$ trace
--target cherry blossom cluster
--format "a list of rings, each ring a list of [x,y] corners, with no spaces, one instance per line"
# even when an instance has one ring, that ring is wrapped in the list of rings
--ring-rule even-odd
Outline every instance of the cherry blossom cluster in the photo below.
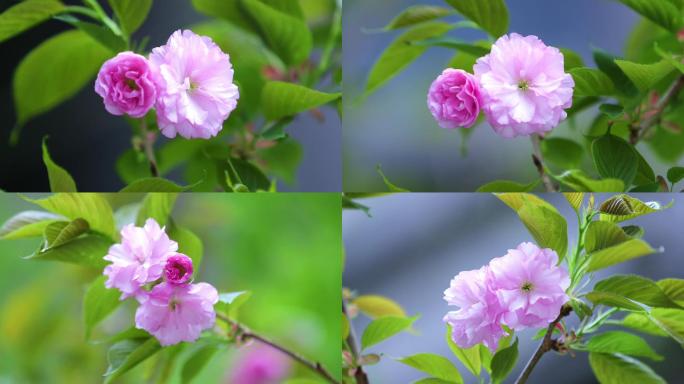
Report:
[[[216,315],[214,306],[218,301],[218,291],[208,283],[192,283],[193,267],[192,260],[187,256],[178,252],[178,244],[169,238],[164,229],[153,219],[148,219],[143,227],[137,227],[131,224],[124,227],[121,231],[121,243],[112,245],[104,259],[112,263],[104,268],[104,274],[108,277],[104,286],[121,290],[121,301],[132,296],[140,304],[136,311],[135,318],[136,328],[145,330],[157,338],[162,346],[172,345],[183,341],[190,342],[197,340],[203,330],[214,327]]]
[[[498,134],[507,138],[547,133],[560,124],[567,116],[566,110],[572,106],[574,80],[570,74],[565,73],[563,54],[556,48],[547,46],[536,36],[523,36],[513,33],[499,38],[493,45],[489,54],[478,59],[473,69],[474,75],[459,69],[448,68],[432,83],[428,95],[428,106],[433,116],[443,128],[473,127],[482,109],[487,121]]]
[[[170,138],[179,135],[188,139],[197,138],[207,139],[217,135],[221,131],[223,123],[237,106],[240,91],[233,81],[234,71],[228,54],[224,53],[209,37],[197,35],[189,30],[178,30],[171,35],[166,45],[153,49],[148,59],[141,55],[131,52],[123,52],[104,63],[98,74],[94,90],[102,97],[107,111],[115,115],[127,115],[134,118],[143,118],[153,107],[156,111],[157,123],[162,134]]]
[[[444,291],[444,298],[449,304],[461,307],[456,311],[448,312],[444,319],[452,328],[452,340],[461,347],[466,348],[482,343],[492,351],[497,349],[500,338],[506,334],[505,326],[513,330],[544,327],[556,319],[562,307],[569,299],[565,291],[570,285],[568,274],[564,268],[557,266],[559,256],[552,249],[542,249],[532,243],[526,242],[511,250],[504,256],[491,260],[489,264],[477,270],[461,272],[451,280],[450,287]]]

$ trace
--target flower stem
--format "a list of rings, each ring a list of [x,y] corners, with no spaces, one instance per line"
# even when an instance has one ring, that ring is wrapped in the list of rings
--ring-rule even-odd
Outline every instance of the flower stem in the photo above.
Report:
[[[323,378],[328,382],[334,384],[341,384],[341,382],[337,381],[319,362],[312,362],[303,357],[295,352],[291,351],[284,347],[272,341],[249,330],[240,324],[230,319],[223,314],[217,313],[217,317],[228,324],[228,325],[237,329],[237,334],[243,339],[252,339],[260,342],[278,350],[303,365]]]
[[[353,357],[355,361],[359,361],[360,353],[358,345],[357,338],[354,328],[350,324],[350,329],[349,334],[347,338],[347,343],[349,346]],[[364,371],[362,366],[357,366],[355,374],[355,379],[357,384],[369,384],[369,379]],[[346,303],[343,298],[342,309],[343,313],[349,320],[348,310],[347,312]]]
[[[665,109],[684,87],[684,74],[675,81],[665,94],[658,102],[655,107],[653,114],[639,124],[635,130],[633,130],[630,139],[630,144],[635,145],[646,136],[651,129],[659,122]]]
[[[545,171],[541,149],[541,136],[538,134],[533,134],[531,137],[533,148],[533,154],[532,156],[534,164],[538,171],[547,192],[557,192],[558,190],[557,186],[554,184],[549,176]]]
[[[555,348],[556,346],[556,341],[552,339],[554,329],[559,322],[565,317],[569,315],[572,310],[572,308],[567,304],[561,308],[561,311],[557,318],[552,322],[549,325],[543,339],[538,348],[526,365],[523,371],[514,383],[517,384],[522,384],[526,383],[533,370],[543,355],[545,353]]]
[[[153,145],[154,147],[155,135],[147,130],[147,124],[144,117],[143,119],[142,117],[140,126],[141,128],[141,133],[143,137],[143,142],[145,153],[149,161],[150,165],[150,170],[153,177],[158,177],[159,173],[155,155]]]
[[[311,80],[311,86],[315,85],[324,73],[329,69],[332,56],[337,45],[342,27],[342,0],[337,0],[330,31],[328,38],[317,67]]]

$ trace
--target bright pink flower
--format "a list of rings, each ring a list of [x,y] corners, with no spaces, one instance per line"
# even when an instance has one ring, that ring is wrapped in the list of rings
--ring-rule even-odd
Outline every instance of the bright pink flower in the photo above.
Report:
[[[564,72],[564,56],[557,48],[547,46],[536,36],[522,36],[514,33],[500,37],[492,47],[491,53],[479,59],[474,67],[474,72],[479,82],[484,104],[484,111],[489,123],[497,133],[506,138],[510,138],[522,135],[526,136],[536,133],[542,134],[555,128],[567,115],[564,109],[571,108],[574,83],[572,76]]]
[[[175,285],[164,282],[155,286],[151,291],[142,293],[136,297],[141,305],[137,308],[135,319],[137,328],[145,330],[157,338],[162,346],[172,345],[183,341],[192,342],[198,339],[202,331],[214,326],[216,313],[214,307],[218,300],[218,292],[213,286],[207,283]]]
[[[150,71],[148,60],[143,56],[130,52],[122,52],[115,57],[105,62],[99,71],[95,85],[95,90],[103,99],[106,110],[115,115],[128,115],[135,118],[143,117],[154,105],[157,93]]]
[[[428,95],[428,107],[433,116],[442,128],[452,129],[460,127],[469,128],[475,123],[479,115],[480,107],[482,100],[478,84],[476,78],[472,75],[462,70],[448,68],[432,83]]]
[[[558,316],[562,307],[569,299],[565,291],[569,287],[570,281],[566,270],[557,266],[558,258],[557,253],[550,249],[541,249],[533,243],[522,243],[515,249],[509,250],[505,256],[493,259],[489,265],[491,276],[491,287],[497,295],[506,311],[502,315],[502,322],[513,329],[518,330],[529,327],[533,328],[546,326]]]
[[[144,284],[153,282],[161,277],[168,257],[177,251],[178,245],[175,241],[170,240],[168,236],[155,220],[150,218],[142,228],[136,227],[132,224],[125,226],[121,231],[121,243],[112,245],[104,259],[111,262],[104,270],[104,275],[109,276],[105,284],[107,288],[118,288],[122,293],[121,299],[136,295]]]
[[[270,346],[259,343],[255,343],[242,349],[243,354],[235,362],[231,371],[228,383],[233,384],[274,384],[281,383],[288,376],[290,369],[290,360],[286,355]]]
[[[185,255],[180,253],[170,256],[167,260],[164,271],[164,276],[167,282],[171,284],[183,284],[188,282],[192,278],[193,268],[192,259]]]
[[[159,128],[166,137],[173,138],[178,134],[186,138],[209,138],[217,135],[222,128],[223,123],[236,107],[239,96],[238,88],[233,82],[233,69],[229,58],[209,37],[199,36],[188,30],[178,30],[172,34],[166,45],[152,49],[150,56],[150,62],[154,72],[158,90],[157,100],[155,104]]]
[[[489,286],[488,267],[484,266],[478,270],[466,271],[460,273],[452,280],[449,288],[444,291],[444,299],[450,304],[461,308],[457,311],[452,311],[447,313],[443,320],[452,326],[452,340],[462,348],[468,348],[477,344],[482,343],[493,351],[497,350],[499,339],[506,334],[500,323],[500,317],[503,310],[500,305],[499,299]]]

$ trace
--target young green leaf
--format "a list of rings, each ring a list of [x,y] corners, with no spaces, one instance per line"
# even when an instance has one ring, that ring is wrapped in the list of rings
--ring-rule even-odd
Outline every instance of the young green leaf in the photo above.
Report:
[[[34,49],[19,63],[13,78],[13,89],[15,106],[17,113],[17,125],[22,126],[30,119],[51,109],[75,95],[79,90],[91,80],[105,60],[111,56],[111,52],[83,32],[76,30],[68,30],[46,40]],[[40,92],[36,92],[36,84],[40,84]]]
[[[544,160],[563,168],[568,169],[573,169],[578,168],[581,164],[584,153],[583,147],[577,143],[575,141],[563,138],[552,137],[541,141],[541,148]]]
[[[523,184],[511,181],[503,180],[498,180],[486,184],[478,188],[476,192],[484,193],[503,192],[529,192],[535,189],[539,184],[541,180],[537,180],[531,183],[527,184]]]
[[[495,38],[507,33],[509,25],[509,14],[504,0],[446,0],[446,2],[455,8],[460,14],[476,23]]]
[[[592,221],[587,228],[585,238],[585,248],[588,254],[598,251],[602,249],[611,247],[632,239],[621,227],[611,222],[599,221]]]
[[[622,3],[631,8],[636,12],[655,23],[672,32],[677,32],[679,29],[682,23],[680,10],[670,1],[666,0],[618,0]]]
[[[145,360],[161,350],[160,343],[153,337],[145,339],[129,339],[118,342],[110,347],[108,354],[108,358],[109,366],[105,374],[105,383],[109,383],[130,370]]]
[[[650,315],[650,319],[655,323],[671,337],[680,344],[684,345],[684,310],[668,308],[652,308]]]
[[[616,179],[610,179],[596,180],[589,177],[583,172],[580,170],[569,170],[558,176],[552,176],[559,182],[575,191],[582,192],[613,192],[624,191],[624,184],[622,180]]]
[[[573,208],[575,211],[579,213],[583,203],[585,195],[585,193],[581,193],[575,192],[573,193],[563,193],[564,196],[568,202]]]
[[[652,307],[663,307],[678,308],[679,306],[671,300],[665,292],[652,280],[636,275],[616,275],[600,281],[594,287],[594,291],[613,293]]]
[[[225,313],[230,319],[237,320],[238,312],[241,306],[252,296],[252,292],[248,291],[241,291],[239,292],[221,293],[219,296],[219,303],[217,303],[217,309]]]
[[[517,212],[526,205],[532,205],[546,208],[550,210],[556,210],[556,208],[552,205],[541,198],[533,194],[525,193],[498,193],[494,195],[515,211]]]
[[[352,303],[362,312],[373,319],[387,316],[406,317],[406,314],[402,307],[397,303],[389,298],[377,295],[362,295],[353,300]]]
[[[62,217],[48,212],[38,211],[23,211],[8,219],[0,228],[0,239],[5,239],[10,240],[29,237],[38,237],[42,236],[46,227],[51,224],[64,218]]]
[[[463,380],[457,368],[446,358],[439,355],[428,353],[421,353],[419,354],[397,359],[397,361],[429,374],[439,379],[444,380],[450,383],[463,383]]]
[[[175,224],[172,219],[169,218],[167,229],[168,234],[170,238],[178,243],[178,251],[188,256],[192,259],[195,271],[198,271],[203,257],[203,244],[200,238],[191,231]]]
[[[96,234],[90,234],[79,237],[59,246],[48,248],[44,250],[40,250],[33,254],[26,257],[24,259],[44,261],[58,261],[71,263],[95,269],[102,270],[107,263],[103,259],[112,243],[110,239],[104,237]]]
[[[621,179],[626,187],[631,185],[636,177],[639,164],[639,159],[632,146],[623,139],[614,135],[608,134],[595,140],[592,144],[592,154],[595,166],[601,176],[604,178]]]
[[[444,17],[454,13],[450,9],[438,6],[426,5],[415,5],[407,8],[398,15],[386,26],[383,29],[387,31],[391,30],[400,29],[424,22]]]
[[[292,185],[296,184],[297,178],[297,173],[303,157],[303,149],[301,144],[294,140],[282,140],[276,145],[258,150],[258,156],[263,163],[265,168],[269,174],[275,176]]]
[[[293,116],[337,100],[341,97],[341,93],[324,93],[296,84],[276,81],[266,82],[262,92],[262,107],[266,118],[270,120],[278,120],[282,118]]]
[[[409,329],[414,322],[418,319],[418,316],[410,317],[405,317],[388,316],[376,319],[369,324],[363,333],[361,341],[362,349],[365,349],[387,339],[402,331]]]
[[[569,49],[565,48],[559,48],[564,57],[564,67],[566,72],[574,68],[585,67],[584,62],[581,56],[577,53]]]
[[[476,57],[484,56],[490,53],[490,47],[484,47],[480,45],[467,43],[461,40],[448,37],[437,37],[428,39],[415,41],[410,43],[412,45],[434,47],[441,47],[463,52]]]
[[[575,81],[574,96],[612,96],[615,92],[614,85],[610,78],[602,72],[596,69],[582,67],[570,69],[570,73]]]
[[[614,104],[601,104],[599,107],[599,111],[604,114],[608,117],[612,119],[616,119],[624,115],[624,107],[620,105]]]
[[[666,60],[662,60],[656,63],[650,64],[643,64],[622,60],[615,60],[615,62],[622,70],[626,75],[637,87],[642,92],[646,92],[651,89],[660,81],[673,72],[675,68]]]
[[[626,355],[641,357],[646,357],[656,361],[663,360],[663,357],[657,353],[649,346],[647,342],[640,337],[632,334],[620,331],[610,331],[592,337],[586,345],[586,349],[591,352],[606,353],[618,353]]]
[[[64,6],[60,1],[54,0],[25,0],[10,7],[0,15],[0,43],[36,25],[45,21],[64,10]]]
[[[395,76],[424,53],[429,47],[412,45],[411,46],[410,42],[441,36],[452,28],[449,24],[441,22],[427,22],[412,27],[393,41],[381,55],[372,68],[368,78],[365,95],[367,95],[378,89],[385,83]]]
[[[81,218],[87,221],[91,229],[112,238],[116,237],[113,213],[111,207],[105,198],[98,194],[90,193],[59,193],[43,199],[35,199],[25,198],[26,201],[36,204],[49,211],[63,216],[69,219],[73,220]]]
[[[620,295],[612,293],[606,292],[600,292],[594,291],[586,294],[585,297],[595,305],[603,305],[611,307],[618,308],[631,311],[641,312],[645,312],[643,307],[631,300]]]
[[[271,182],[258,167],[247,161],[232,158],[224,170],[230,178],[234,184],[241,184],[247,187],[248,191],[256,192],[257,191],[268,191],[271,186]],[[232,190],[225,179],[223,187],[228,191]]]
[[[461,362],[474,376],[479,377],[482,369],[482,363],[480,349],[484,346],[478,345],[468,348],[462,348],[455,343],[452,339],[452,333],[451,326],[447,324],[446,334],[445,338],[449,347],[453,353]]]
[[[136,223],[137,226],[143,226],[148,217],[154,219],[161,226],[166,226],[178,195],[173,193],[149,193],[144,198],[140,209],[137,216]]]
[[[121,190],[120,193],[143,193],[147,192],[170,193],[177,193],[186,191],[191,189],[194,186],[181,186],[169,180],[158,177],[154,177],[150,178],[145,178],[137,180],[128,185]]]
[[[518,351],[518,339],[516,338],[513,344],[510,346],[497,352],[493,357],[491,363],[491,368],[492,370],[491,377],[494,384],[502,383],[514,367],[517,361],[519,352]]]
[[[45,239],[45,245],[44,250],[48,248],[57,247],[69,242],[83,234],[89,230],[89,225],[84,219],[78,218],[70,222],[59,221],[46,226],[44,235]]]
[[[214,345],[204,345],[198,349],[187,359],[183,365],[181,373],[181,383],[191,383],[194,378],[209,362],[218,350],[218,347]]]
[[[640,239],[631,239],[615,246],[603,249],[589,255],[589,261],[587,271],[591,272],[633,259],[655,253],[656,251],[647,243]]]
[[[644,202],[634,197],[624,194],[611,197],[599,206],[600,220],[604,221],[621,222],[644,215],[661,211],[661,210],[669,208],[671,204],[664,206],[657,202]]]
[[[119,306],[121,293],[115,289],[109,289],[105,287],[106,276],[101,275],[91,283],[84,296],[83,310],[85,327],[85,334],[86,340],[90,339],[93,328],[114,311]]]
[[[636,87],[615,62],[615,60],[620,58],[599,49],[594,49],[593,53],[593,57],[600,71],[606,74],[611,80],[617,90],[622,94],[628,97],[634,97],[638,95],[638,90]]]
[[[124,34],[128,36],[132,35],[144,22],[152,6],[152,0],[110,0],[108,1],[118,20]]]
[[[620,325],[629,328],[651,335],[656,336],[667,337],[669,336],[668,332],[663,329],[657,324],[651,320],[647,314],[639,313],[629,313],[620,323]]]
[[[657,284],[665,293],[671,300],[684,307],[684,279],[670,278],[658,280]]]
[[[563,259],[567,250],[567,223],[564,217],[558,213],[556,209],[550,209],[546,207],[529,204],[525,204],[518,211],[519,217],[540,247],[553,249],[558,255],[559,260]]]
[[[42,146],[43,156],[43,161],[47,169],[51,192],[77,192],[76,184],[70,174],[64,169],[55,163],[54,162],[49,154],[46,142],[47,137],[44,137]]]
[[[672,185],[676,184],[682,180],[684,179],[684,167],[673,167],[668,170],[667,174],[668,182],[669,180]]]
[[[88,34],[93,39],[101,44],[105,47],[109,48],[113,53],[125,51],[127,48],[126,42],[123,37],[115,34],[111,29],[99,24],[83,21],[69,14],[65,14],[63,15],[55,16],[55,19],[65,22]]]
[[[601,384],[666,384],[666,381],[655,373],[650,367],[639,361],[630,357],[616,354],[590,353],[589,360],[591,367],[596,377]]]

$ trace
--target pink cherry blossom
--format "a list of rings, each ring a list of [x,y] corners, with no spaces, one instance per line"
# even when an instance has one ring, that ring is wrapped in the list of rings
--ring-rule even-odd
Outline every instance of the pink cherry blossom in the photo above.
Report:
[[[228,383],[233,384],[273,384],[280,383],[287,378],[291,367],[290,360],[286,355],[270,346],[260,343],[255,343],[242,349],[243,354],[236,360],[230,373]]]
[[[99,72],[95,84],[95,90],[103,99],[106,110],[115,115],[128,115],[135,118],[143,117],[154,105],[157,93],[150,71],[148,60],[143,56],[130,52],[122,52],[115,57],[105,62]]]
[[[514,33],[500,37],[492,47],[491,53],[479,59],[474,67],[474,73],[479,82],[484,104],[484,111],[489,123],[497,133],[504,137],[528,136],[535,133],[542,134],[550,131],[567,117],[565,109],[571,108],[574,84],[573,77],[564,71],[564,56],[557,48],[547,46],[536,36],[522,36]]]
[[[121,231],[121,243],[112,245],[104,259],[112,263],[104,268],[104,275],[109,277],[105,283],[106,287],[119,289],[122,293],[121,299],[136,295],[140,292],[142,286],[161,278],[167,258],[177,251],[178,245],[175,241],[171,240],[155,220],[150,218],[141,229],[132,224],[125,226]]]
[[[157,338],[162,346],[172,345],[183,341],[192,342],[198,339],[202,331],[214,327],[216,314],[213,306],[218,302],[218,292],[212,285],[205,283],[176,285],[164,282],[157,285],[150,291],[136,296],[140,304],[136,312],[135,319],[137,328],[145,330]]]
[[[150,56],[150,62],[155,75],[158,91],[157,99],[155,104],[159,128],[164,136],[172,138],[178,134],[186,138],[202,138],[207,139],[217,135],[222,128],[223,123],[236,107],[239,96],[238,88],[233,82],[234,73],[230,59],[209,37],[199,36],[189,30],[178,30],[171,35],[166,45],[152,49]]]
[[[480,107],[482,100],[477,80],[474,76],[462,70],[448,68],[432,83],[428,95],[428,106],[430,111],[441,127],[449,129],[461,127],[468,128],[472,126],[476,121],[479,115]]]
[[[172,255],[168,258],[164,269],[164,276],[167,282],[171,284],[183,284],[188,282],[192,278],[193,268],[192,259],[185,255],[180,253]]]
[[[491,276],[491,287],[498,297],[505,310],[502,316],[502,322],[512,329],[518,330],[529,327],[545,327],[559,315],[561,308],[569,299],[565,291],[569,286],[570,282],[567,271],[561,267],[557,266],[558,258],[557,253],[550,249],[541,249],[533,243],[522,243],[515,249],[509,250],[505,256],[493,259],[489,265]]]
[[[506,333],[501,325],[500,318],[503,311],[498,298],[489,285],[489,267],[485,266],[478,270],[466,271],[460,273],[452,280],[449,288],[444,291],[444,299],[450,304],[461,308],[456,311],[449,311],[443,320],[452,327],[452,340],[462,348],[468,348],[477,344],[482,343],[493,351],[497,350],[499,339]]]

